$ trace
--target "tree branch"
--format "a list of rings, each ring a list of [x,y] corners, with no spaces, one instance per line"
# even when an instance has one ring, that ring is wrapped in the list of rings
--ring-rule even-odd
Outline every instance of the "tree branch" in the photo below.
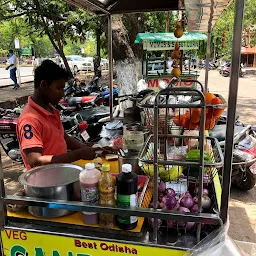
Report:
[[[1,20],[8,20],[13,18],[22,16],[28,13],[28,11],[26,11],[24,12],[12,15],[5,16],[1,17]]]

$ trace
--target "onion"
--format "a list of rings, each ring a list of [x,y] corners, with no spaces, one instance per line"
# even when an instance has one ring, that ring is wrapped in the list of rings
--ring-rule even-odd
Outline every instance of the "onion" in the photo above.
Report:
[[[209,176],[204,176],[203,179],[203,184],[207,186],[208,186],[209,183],[211,183],[211,178],[210,180]]]
[[[174,208],[173,209],[173,210],[177,210],[178,211],[180,207],[180,206],[179,202],[177,202]]]
[[[190,210],[188,208],[184,207],[180,207],[179,210],[179,212],[182,212],[187,213],[185,212],[190,212]],[[185,226],[185,222],[179,222],[178,225],[179,227],[184,228]]]
[[[194,198],[193,196],[193,200],[195,204],[198,204],[198,197],[196,195]]]
[[[190,230],[194,228],[195,224],[195,222],[187,222],[186,225],[186,230]]]
[[[198,213],[199,209],[198,210],[198,205],[197,204],[193,204],[195,205],[191,208],[191,212],[196,213]]]
[[[154,208],[154,204],[153,201],[152,201],[149,206],[149,208]],[[158,201],[157,208],[160,208],[160,203]]]
[[[186,197],[192,197],[189,191],[188,190],[185,194]]]
[[[168,188],[167,190],[166,188],[166,194],[171,196],[175,197],[176,193],[172,188]]]
[[[178,222],[178,227],[183,229],[184,227],[185,229],[185,224],[187,223],[183,222]]]
[[[184,207],[180,207],[179,210],[179,212],[185,212],[183,213],[190,212],[190,211],[188,208]]]
[[[162,202],[162,197],[163,199],[164,195],[163,193],[159,193],[158,196],[158,201],[161,202]]]
[[[204,188],[203,189],[203,194],[209,195],[209,193],[208,189]],[[199,189],[199,187],[196,187],[194,191],[195,194],[198,195]]]
[[[163,196],[162,199],[161,203],[162,201],[162,203],[166,203],[168,196]]]
[[[202,207],[204,210],[208,210],[211,206],[212,205],[211,200],[208,196],[204,194],[202,198]]]
[[[194,203],[193,199],[191,198],[193,197],[186,196],[184,197],[180,200],[180,205],[189,209],[193,207]]]
[[[171,220],[167,220],[167,226],[168,228],[172,228],[176,226],[177,223],[175,221]]]
[[[165,211],[169,209],[167,208],[166,204],[164,204],[160,206],[161,209]]]
[[[172,196],[168,196],[166,201],[166,205],[168,209],[168,210],[172,210],[176,205],[177,203],[176,198]]]
[[[150,227],[153,228],[154,226],[154,218],[148,218],[148,222]],[[162,223],[161,219],[157,219],[158,223],[157,225],[157,229],[159,229]]]
[[[164,193],[166,188],[166,187],[165,183],[161,181],[158,186],[158,192],[160,193]]]

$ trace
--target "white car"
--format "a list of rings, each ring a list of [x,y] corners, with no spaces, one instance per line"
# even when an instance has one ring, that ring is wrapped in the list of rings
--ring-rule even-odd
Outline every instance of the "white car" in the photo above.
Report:
[[[108,70],[109,62],[107,59],[103,59],[102,57],[101,62],[102,70]]]
[[[75,73],[79,72],[80,71],[93,71],[93,65],[90,61],[86,60],[82,57],[78,55],[73,55],[71,56],[66,56],[67,61],[72,72]],[[65,67],[63,60],[61,60],[61,66]]]
[[[102,70],[106,70],[108,69],[108,65],[109,63],[107,59],[101,58],[101,63],[100,63]],[[88,61],[92,63],[92,67],[94,68],[93,59],[93,57],[84,57],[83,59],[86,61]]]

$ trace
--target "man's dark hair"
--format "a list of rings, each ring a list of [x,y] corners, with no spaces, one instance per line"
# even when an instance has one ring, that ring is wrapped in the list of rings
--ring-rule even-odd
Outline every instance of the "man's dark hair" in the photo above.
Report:
[[[39,87],[42,80],[45,80],[49,85],[53,82],[51,81],[63,79],[67,81],[69,79],[69,75],[67,71],[52,61],[50,60],[44,60],[41,64],[41,65],[36,68],[35,71],[34,80],[34,84],[35,88],[38,88]]]
[[[11,49],[10,48],[9,53],[13,53],[13,50]]]

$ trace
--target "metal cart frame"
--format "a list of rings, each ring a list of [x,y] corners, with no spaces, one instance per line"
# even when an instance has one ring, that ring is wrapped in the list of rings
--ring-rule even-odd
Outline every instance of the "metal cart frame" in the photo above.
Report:
[[[3,231],[4,229],[29,231],[37,233],[47,233],[53,235],[82,237],[90,239],[94,234],[86,232],[80,230],[67,232],[65,227],[61,227],[57,228],[53,227],[50,228],[31,221],[27,224],[18,222],[7,216],[6,208],[6,204],[16,204],[28,206],[36,206],[66,209],[76,211],[85,211],[108,213],[117,215],[132,215],[155,218],[168,219],[171,215],[167,212],[162,212],[155,210],[137,208],[133,209],[125,209],[114,207],[86,205],[81,202],[52,201],[34,198],[9,196],[5,195],[3,171],[0,165],[0,190],[1,194],[0,201],[0,226]],[[237,101],[238,84],[240,63],[241,38],[242,32],[244,9],[244,0],[236,0],[233,44],[232,57],[232,71],[230,79],[228,106],[228,116],[226,136],[226,141],[224,165],[224,170],[223,175],[220,217],[224,223],[227,221],[231,174],[232,161],[233,141],[235,117]],[[77,6],[88,9],[95,13],[108,15],[108,43],[109,47],[110,97],[110,107],[111,119],[113,116],[113,99],[112,95],[113,89],[113,65],[112,42],[112,34],[111,15],[119,12],[114,10],[112,12],[110,8],[105,8],[101,1],[89,0],[85,0],[83,4],[70,0],[70,2]],[[219,223],[220,219],[216,216],[202,213],[197,215],[193,214],[183,214],[182,216],[178,213],[171,213],[173,219],[185,221],[191,221],[201,223],[205,222],[210,223]],[[153,10],[158,11],[168,10],[177,8],[180,3],[175,6],[168,8],[169,1],[158,2],[164,2],[165,6],[161,5],[156,8],[147,6],[146,10],[133,10],[134,12],[149,11]],[[106,240],[127,243],[128,240],[124,238],[121,240],[110,236],[103,239]],[[173,248],[173,246],[165,246],[157,243],[157,241],[148,246],[161,247]],[[145,241],[128,241],[132,244],[136,244],[145,246]],[[123,1],[117,1],[112,7],[118,6]],[[211,1],[212,7],[215,1]],[[157,168],[155,168],[155,174],[157,174]],[[182,248],[185,250],[188,248]]]

